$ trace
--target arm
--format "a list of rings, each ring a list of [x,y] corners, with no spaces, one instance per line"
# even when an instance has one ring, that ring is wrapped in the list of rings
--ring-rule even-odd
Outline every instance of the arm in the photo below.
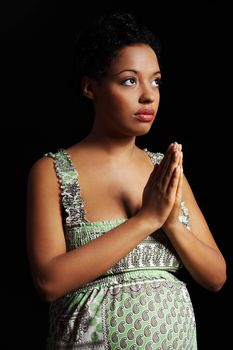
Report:
[[[189,211],[190,219],[190,231],[186,229],[182,223],[177,218],[174,222],[170,216],[164,226],[164,229],[166,233],[185,266],[191,275],[199,284],[208,289],[214,291],[220,290],[226,280],[226,263],[211,233],[207,223],[196,201],[189,184],[184,175],[181,174],[182,179],[180,185],[182,188],[183,198]]]
[[[145,191],[142,209],[135,216],[98,238],[83,246],[68,252],[66,251],[60,203],[60,196],[58,182],[55,174],[52,158],[43,158],[36,162],[29,173],[28,187],[27,229],[28,235],[28,254],[34,282],[41,296],[47,301],[51,301],[95,279],[108,270],[127,254],[147,236],[162,226],[173,206],[178,180],[178,173],[171,171],[177,166],[178,158],[174,156],[175,151],[171,146],[161,164],[159,171],[152,172]],[[167,173],[167,181],[163,184],[162,178]]]
[[[45,158],[38,161],[31,170],[28,183],[28,207],[27,212],[28,252],[33,278],[40,294],[46,301],[51,301],[75,289],[88,282],[93,280],[108,270],[137,245],[150,233],[150,229],[144,220],[140,220],[140,215],[136,216],[87,244],[77,249],[66,252],[66,247],[62,222],[58,183],[54,172],[52,159]]]

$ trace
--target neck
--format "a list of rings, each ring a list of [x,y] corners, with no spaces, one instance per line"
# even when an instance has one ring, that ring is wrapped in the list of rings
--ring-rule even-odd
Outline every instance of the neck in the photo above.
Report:
[[[83,140],[86,144],[86,145],[93,146],[94,146],[96,150],[97,148],[100,150],[105,152],[108,156],[113,157],[127,158],[132,156],[136,148],[135,142],[136,138],[135,136],[125,136],[113,135],[105,133],[102,130],[101,132],[93,128],[92,130],[87,137]]]

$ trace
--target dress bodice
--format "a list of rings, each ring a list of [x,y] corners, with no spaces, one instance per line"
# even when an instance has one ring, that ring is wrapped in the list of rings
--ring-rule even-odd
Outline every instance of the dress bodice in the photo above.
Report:
[[[66,213],[65,226],[64,226],[67,250],[71,250],[79,247],[99,237],[108,231],[127,220],[127,218],[121,218],[114,220],[89,222],[86,218],[85,213],[85,204],[81,194],[78,171],[73,164],[71,157],[66,150],[61,149],[54,153],[48,153],[47,156],[51,156],[54,160],[55,169],[60,183],[61,193],[61,203]],[[182,266],[181,262],[171,244],[162,229],[147,237],[127,255],[102,276],[112,275],[116,273],[144,269],[154,269],[175,271]],[[151,160],[154,165],[159,164],[163,157],[163,154],[150,152],[145,148],[145,152]],[[180,220],[187,228],[189,221],[188,212],[183,201],[182,201]]]

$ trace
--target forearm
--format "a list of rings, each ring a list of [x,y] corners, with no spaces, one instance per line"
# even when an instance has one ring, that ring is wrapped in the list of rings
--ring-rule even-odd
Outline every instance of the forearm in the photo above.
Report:
[[[216,291],[220,289],[224,283],[226,279],[226,265],[223,257],[220,252],[209,246],[196,237],[194,233],[188,230],[184,227],[182,223],[178,223],[176,227],[166,233],[170,240],[176,251],[180,257],[184,265],[194,279],[201,285],[206,288],[211,290]]]
[[[83,246],[63,254],[55,257],[47,264],[43,278],[42,295],[46,300],[51,301],[97,278],[108,270],[126,255],[146,237],[153,232],[152,228],[148,225],[146,221],[141,218],[139,214],[113,229],[107,232],[100,237],[90,242]]]

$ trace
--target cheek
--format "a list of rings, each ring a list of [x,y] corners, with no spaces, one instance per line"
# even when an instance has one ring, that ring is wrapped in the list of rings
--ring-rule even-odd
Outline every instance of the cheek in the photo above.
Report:
[[[115,109],[119,110],[132,109],[132,107],[134,107],[136,100],[137,102],[137,98],[134,94],[130,93],[124,93],[124,95],[121,91],[121,93],[113,92],[115,93],[110,93],[108,97],[108,101]]]
[[[132,96],[128,96],[125,94],[108,94],[106,97],[106,106],[105,111],[108,116],[111,116],[111,120],[115,121],[116,125],[125,125],[126,122],[130,120],[129,116],[133,114],[135,109],[135,101],[136,100],[132,99]]]
[[[160,93],[159,90],[155,97],[155,103],[157,110],[160,102]]]

